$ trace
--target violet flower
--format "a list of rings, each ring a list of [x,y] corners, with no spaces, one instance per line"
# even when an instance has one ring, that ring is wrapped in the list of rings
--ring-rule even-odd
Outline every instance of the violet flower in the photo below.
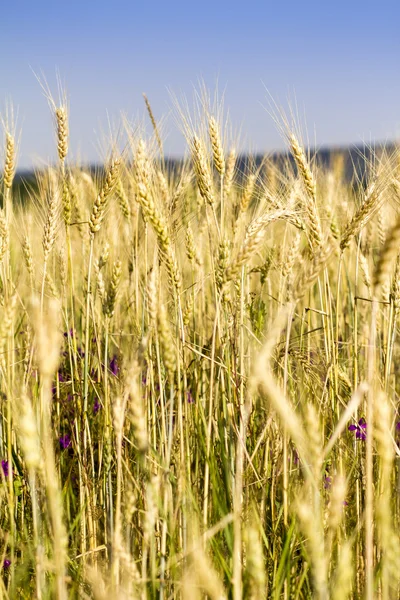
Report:
[[[1,463],[1,465],[4,477],[7,478],[9,477],[9,464],[8,460],[2,460]]]
[[[4,559],[3,564],[3,569],[5,570],[9,569],[10,565],[11,567],[11,563],[10,559],[6,559],[8,558]]]
[[[352,424],[348,426],[348,430],[351,431],[356,431],[355,435],[357,440],[365,441],[366,439],[366,434],[367,424],[364,418],[362,417],[358,422],[358,424]]]
[[[99,381],[98,371],[97,368],[92,368],[90,372],[90,376],[93,380],[94,382],[98,383]]]
[[[93,414],[96,415],[98,415],[97,414],[101,408],[101,405],[98,398],[96,398],[93,405]]]
[[[60,446],[62,450],[64,450],[71,446],[71,439],[69,435],[70,434],[65,434],[65,435],[60,437],[59,440]]]
[[[119,369],[117,355],[114,354],[110,362],[110,366],[109,364],[110,370],[114,376],[118,375]]]

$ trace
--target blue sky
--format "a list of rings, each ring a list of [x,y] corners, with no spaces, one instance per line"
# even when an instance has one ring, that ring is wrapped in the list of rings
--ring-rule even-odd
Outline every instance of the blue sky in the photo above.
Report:
[[[157,117],[169,115],[165,124],[166,150],[175,155],[184,152],[184,141],[175,124],[169,90],[191,97],[193,88],[201,78],[212,92],[216,85],[225,92],[225,102],[235,128],[242,131],[242,147],[261,151],[282,148],[284,143],[265,107],[268,103],[265,86],[279,104],[287,106],[288,98],[295,101],[310,138],[320,146],[358,143],[363,141],[392,139],[400,135],[400,2],[325,2],[208,1],[132,2],[117,0],[113,3],[26,1],[4,2],[0,23],[0,110],[10,98],[18,109],[21,137],[19,165],[23,167],[54,157],[54,140],[50,113],[45,97],[32,71],[44,74],[55,94],[57,69],[66,85],[70,107],[71,151],[89,161],[98,160],[102,129],[107,129],[107,115],[117,122],[121,110],[133,117],[144,115],[142,92],[147,93]]]

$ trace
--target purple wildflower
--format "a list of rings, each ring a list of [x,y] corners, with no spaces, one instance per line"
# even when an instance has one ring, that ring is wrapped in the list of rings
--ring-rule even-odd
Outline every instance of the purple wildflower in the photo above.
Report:
[[[71,439],[69,435],[70,434],[65,434],[65,435],[60,437],[59,440],[60,445],[61,449],[65,450],[66,448],[70,447],[71,443]]]
[[[324,479],[324,489],[326,489],[326,490],[331,488],[332,480],[333,479],[329,476],[325,476]]]
[[[69,331],[65,332],[64,333],[64,337],[67,338],[68,338],[68,332],[69,334],[69,335],[72,339],[74,336],[74,331],[72,327]]]
[[[95,381],[93,382],[99,382],[98,376],[98,372],[97,368],[92,368],[90,374],[91,378]]]
[[[353,424],[349,425],[348,430],[351,431],[356,431],[355,435],[357,440],[360,440],[365,441],[366,439],[366,434],[367,424],[364,418],[362,417],[358,422],[358,424]]]
[[[194,403],[194,399],[190,391],[187,391],[187,401],[189,404],[193,404]]]
[[[1,465],[4,477],[7,478],[9,477],[9,464],[8,460],[2,460],[1,463]]]
[[[114,353],[113,357],[110,362],[110,370],[113,374],[114,376],[118,375],[119,369],[119,367],[117,357]]]
[[[96,415],[98,415],[97,414],[101,408],[101,405],[98,398],[96,398],[93,405],[93,414]]]
[[[11,567],[11,563],[10,559],[6,559],[8,558],[4,559],[3,564],[3,569],[5,570],[9,569],[10,565]]]
[[[293,450],[293,462],[295,465],[299,465],[300,461],[300,458],[298,453],[297,450]]]

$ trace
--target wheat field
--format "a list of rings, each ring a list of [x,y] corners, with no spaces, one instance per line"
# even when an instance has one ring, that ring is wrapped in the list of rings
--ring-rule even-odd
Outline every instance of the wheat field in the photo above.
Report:
[[[67,102],[51,102],[58,161],[21,182],[16,179],[19,134],[11,120],[5,121],[0,217],[0,599],[183,599],[396,599],[400,597],[400,437],[399,388],[400,340],[397,334],[400,310],[400,155],[397,149],[368,151],[361,174],[350,170],[344,153],[333,153],[329,166],[308,151],[297,128],[283,118],[280,125],[289,152],[281,158],[240,156],[222,110],[204,102],[194,116],[178,110],[187,145],[187,158],[174,164],[163,155],[162,128],[145,96],[150,136],[125,121],[109,144],[103,165],[94,171],[69,159],[69,112]]]

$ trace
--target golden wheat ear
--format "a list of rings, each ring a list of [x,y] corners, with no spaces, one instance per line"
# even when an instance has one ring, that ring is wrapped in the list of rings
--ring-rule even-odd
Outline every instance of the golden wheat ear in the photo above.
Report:
[[[64,161],[67,155],[68,151],[69,136],[68,121],[68,116],[66,108],[64,106],[60,106],[55,111],[57,130],[57,148],[60,161]]]
[[[101,189],[95,200],[89,220],[89,229],[92,236],[99,231],[105,215],[106,206],[110,195],[117,183],[122,160],[120,157],[112,159],[109,166]]]
[[[197,135],[194,135],[192,141],[192,158],[198,186],[200,193],[205,202],[210,205],[214,205],[215,199],[213,189],[212,179],[209,165],[203,143]]]
[[[11,133],[7,132],[6,135],[6,151],[4,167],[4,175],[3,173],[5,187],[9,189],[12,187],[13,180],[14,178],[16,165],[15,148],[15,142],[14,138]]]
[[[223,148],[220,133],[219,127],[214,117],[210,117],[209,122],[209,133],[213,156],[214,162],[215,167],[220,176],[223,177],[225,173],[225,160]]]

